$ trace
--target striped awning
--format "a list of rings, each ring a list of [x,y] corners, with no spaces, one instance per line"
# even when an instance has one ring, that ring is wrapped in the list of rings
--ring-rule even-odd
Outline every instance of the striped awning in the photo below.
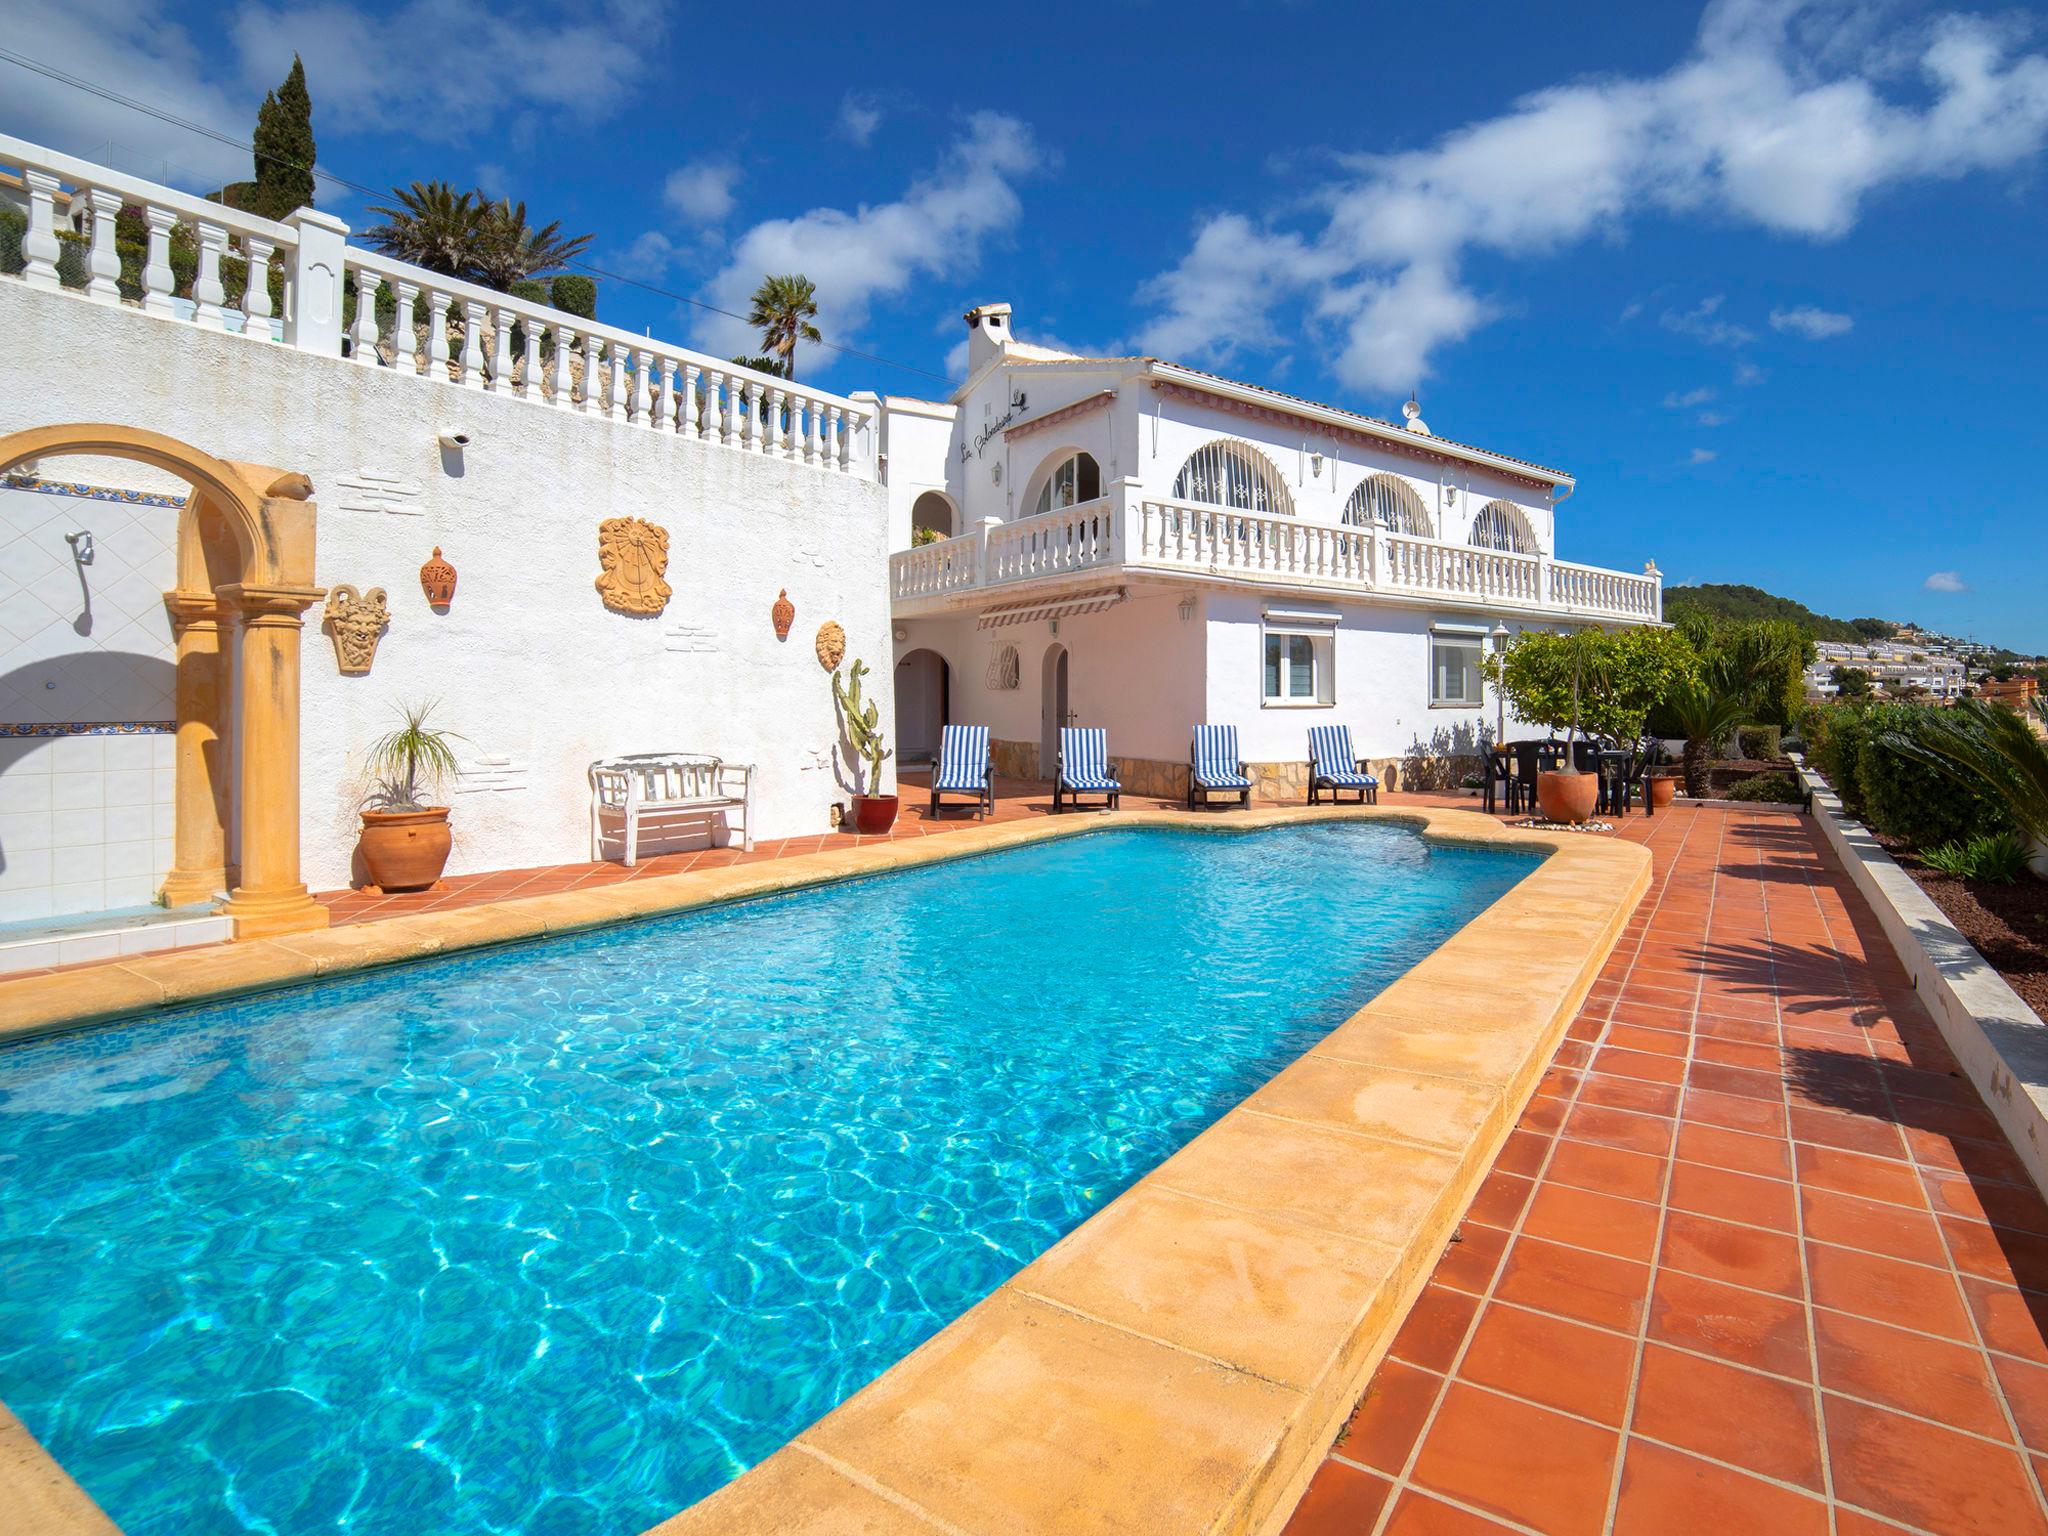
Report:
[[[982,630],[1103,611],[1125,600],[1129,596],[1126,588],[1117,585],[1057,597],[1032,599],[997,605],[981,612],[977,628]]]

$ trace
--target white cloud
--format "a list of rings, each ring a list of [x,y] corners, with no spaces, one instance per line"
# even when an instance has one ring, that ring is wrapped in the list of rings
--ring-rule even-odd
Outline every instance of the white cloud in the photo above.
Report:
[[[1665,408],[1683,410],[1692,409],[1713,400],[1718,392],[1714,388],[1703,386],[1682,393],[1674,392],[1668,393],[1663,402]]]
[[[1769,318],[1773,328],[1781,332],[1792,332],[1811,340],[1825,339],[1847,333],[1853,328],[1854,322],[1851,316],[1810,306],[1801,306],[1787,309],[1773,309]]]
[[[1951,594],[1959,594],[1969,591],[1969,587],[1957,571],[1938,571],[1928,575],[1923,584],[1923,590],[1934,593]]]
[[[838,113],[835,132],[857,146],[866,148],[883,119],[884,114],[878,98],[849,91],[843,96]]]
[[[739,166],[724,160],[700,160],[671,172],[664,183],[664,198],[668,205],[686,218],[705,223],[719,223],[730,213],[735,201],[733,190],[742,175]]]
[[[907,292],[916,278],[959,277],[975,269],[983,242],[1013,227],[1022,213],[1015,183],[1042,167],[1045,158],[1024,123],[1000,113],[982,112],[970,117],[965,132],[946,150],[933,173],[913,183],[898,200],[854,209],[817,208],[795,217],[763,221],[736,238],[730,262],[707,283],[703,296],[723,309],[743,312],[764,274],[801,273],[816,283],[820,312],[817,323],[825,335],[842,341],[862,329],[874,302]],[[696,344],[723,356],[757,349],[759,339],[743,322],[703,313],[695,320]],[[800,375],[808,375],[830,359],[805,356],[799,363]]]
[[[1898,36],[1883,5],[1823,0],[1717,0],[1706,9],[1691,54],[1661,76],[1593,78],[1533,92],[1502,115],[1465,125],[1417,151],[1344,157],[1307,218],[1258,219],[1230,210],[1203,219],[1184,258],[1139,290],[1159,311],[1141,336],[1145,347],[1195,360],[1224,361],[1240,348],[1267,346],[1283,330],[1331,333],[1339,378],[1356,388],[1403,389],[1427,374],[1435,350],[1486,323],[1500,308],[1462,278],[1464,258],[1480,251],[1533,260],[1594,237],[1617,237],[1642,216],[1682,216],[1754,225],[1774,234],[1828,240],[1849,232],[1872,194],[1908,182],[2013,167],[2037,155],[2048,136],[2048,56],[2015,54],[2011,32],[1979,19],[1943,14]],[[1734,345],[1747,331],[1711,313],[1673,312],[1715,342]]]
[[[1717,457],[1716,451],[1703,448],[1694,448],[1690,453],[1687,463],[1692,466],[1698,466],[1714,461]]]
[[[1762,384],[1768,377],[1767,371],[1756,364],[1746,361],[1738,361],[1735,365],[1733,373],[1734,382],[1740,387],[1752,387]]]
[[[1696,425],[1707,428],[1716,428],[1727,424],[1730,418],[1726,413],[1715,411],[1701,411],[1695,418]]]
[[[1692,309],[1680,311],[1667,310],[1659,316],[1659,322],[1665,329],[1700,341],[1708,345],[1739,347],[1755,340],[1754,332],[1744,326],[1720,317],[1719,312],[1726,296],[1717,294],[1704,298]]]

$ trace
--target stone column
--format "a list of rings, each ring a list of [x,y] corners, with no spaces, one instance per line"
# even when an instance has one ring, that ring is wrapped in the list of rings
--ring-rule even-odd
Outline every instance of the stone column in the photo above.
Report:
[[[213,592],[176,591],[165,595],[176,646],[175,702],[176,714],[176,814],[174,859],[161,890],[165,905],[175,906],[207,901],[227,889],[226,844],[231,765],[224,760],[229,688],[223,661],[223,612]]]
[[[220,595],[241,611],[240,670],[241,702],[237,749],[236,802],[239,826],[240,878],[223,910],[234,919],[235,938],[257,937],[326,927],[329,914],[311,898],[300,877],[300,645],[304,611],[322,596],[322,589],[239,584],[220,588]]]

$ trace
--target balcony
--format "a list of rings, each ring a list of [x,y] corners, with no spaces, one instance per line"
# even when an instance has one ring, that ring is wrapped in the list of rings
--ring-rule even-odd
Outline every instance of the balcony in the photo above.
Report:
[[[891,601],[897,617],[974,609],[995,595],[1080,575],[1224,582],[1338,597],[1372,596],[1389,602],[1606,622],[1661,623],[1661,575],[1613,571],[1550,559],[1395,534],[1385,530],[1318,523],[1117,494],[892,554]]]

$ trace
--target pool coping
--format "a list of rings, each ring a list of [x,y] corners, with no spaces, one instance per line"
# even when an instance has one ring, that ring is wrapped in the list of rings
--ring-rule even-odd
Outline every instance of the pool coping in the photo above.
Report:
[[[1213,1532],[1260,1536],[1283,1523],[1398,1327],[1650,882],[1649,851],[1623,839],[1510,828],[1472,811],[1424,806],[1281,808],[1232,813],[1138,810],[988,824],[916,841],[891,841],[192,951],[129,957],[51,975],[0,980],[0,1043],[417,960],[612,925],[1125,826],[1239,832],[1313,821],[1377,820],[1415,825],[1434,843],[1549,852],[1523,879],[1294,1062],[985,1299],[731,1484],[653,1527],[662,1536],[765,1530],[1016,1536],[1040,1532]],[[32,1536],[106,1536],[116,1528],[24,1431],[0,1453],[0,1501],[39,1490],[48,1513]]]

